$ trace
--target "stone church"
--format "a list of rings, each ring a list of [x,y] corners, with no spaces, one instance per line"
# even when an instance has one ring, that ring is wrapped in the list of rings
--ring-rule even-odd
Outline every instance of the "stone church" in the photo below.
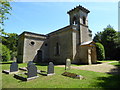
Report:
[[[23,32],[23,33],[19,35],[18,46],[18,51],[17,62],[20,63],[25,63],[29,61],[40,62],[47,62],[51,61],[57,64],[65,64],[67,58],[71,59],[71,62],[77,64],[89,64],[96,63],[96,51],[95,44],[92,40],[92,31],[89,29],[88,24],[88,13],[90,13],[91,12],[87,9],[79,5],[66,13],[69,14],[69,19],[70,25],[67,26],[53,32],[46,34],[48,35],[43,35],[30,32]]]

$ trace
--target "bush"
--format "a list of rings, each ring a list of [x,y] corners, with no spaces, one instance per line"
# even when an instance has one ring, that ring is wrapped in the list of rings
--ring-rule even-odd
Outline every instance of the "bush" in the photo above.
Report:
[[[14,58],[17,58],[17,51],[13,52],[10,53],[11,57],[11,60],[14,60]]]
[[[10,54],[10,50],[4,45],[0,43],[0,54],[2,57],[2,61],[9,61],[11,58]]]
[[[96,43],[96,47],[97,57],[98,60],[104,60],[105,58],[105,53],[104,46],[100,43]]]

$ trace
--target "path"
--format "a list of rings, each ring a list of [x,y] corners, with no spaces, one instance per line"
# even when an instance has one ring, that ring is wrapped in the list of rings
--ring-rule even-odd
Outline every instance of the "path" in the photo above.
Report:
[[[119,72],[120,70],[119,71],[118,68],[116,66],[108,64],[111,63],[115,62],[117,61],[113,61],[111,62],[107,62],[100,64],[84,65],[85,66],[71,66],[72,69],[76,69],[85,70],[98,72],[109,73],[117,73],[118,75],[118,70]],[[59,65],[59,67],[64,67],[64,65]]]

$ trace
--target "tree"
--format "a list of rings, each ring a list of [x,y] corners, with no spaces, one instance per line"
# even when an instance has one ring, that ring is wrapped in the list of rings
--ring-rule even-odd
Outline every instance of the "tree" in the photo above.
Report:
[[[95,43],[96,45],[97,59],[100,60],[104,60],[105,58],[105,53],[104,46],[100,43]]]
[[[93,40],[96,42],[97,42],[101,43],[104,47],[105,49],[105,53],[106,59],[117,59],[116,54],[117,54],[116,51],[117,53],[117,48],[119,43],[118,42],[118,35],[116,31],[115,32],[114,28],[109,25],[105,28],[104,27],[104,31],[101,32],[96,34]]]
[[[2,57],[2,61],[9,61],[11,58],[10,54],[10,50],[4,45],[1,43],[0,42],[0,47],[2,47],[2,49],[0,49],[0,54]]]
[[[10,6],[10,1],[12,0],[0,0],[0,24],[4,25],[4,20],[8,19],[7,14],[10,14],[10,10],[13,8]]]
[[[101,44],[101,38],[102,32],[97,32],[97,34],[95,34],[95,36],[93,40],[95,42],[100,42]]]
[[[120,52],[120,32],[117,33],[118,37],[117,45],[116,52],[116,56],[114,56],[118,59],[116,60],[120,60],[120,54],[119,56]]]
[[[18,34],[14,33],[9,33],[8,36],[7,38],[6,36],[8,45],[5,45],[13,52],[17,51],[17,46],[18,38]]]
[[[106,59],[115,59],[115,56],[116,52],[115,54],[116,51],[118,38],[117,33],[114,29],[109,26],[110,27],[105,28],[101,37],[102,44],[104,45],[106,53]],[[114,52],[114,53],[113,54],[113,52]]]
[[[17,56],[17,48],[18,38],[18,34],[14,33],[7,33],[3,31],[0,31],[2,34],[1,38],[2,40],[2,44],[6,46],[10,51],[11,59],[12,59]]]
[[[11,51],[15,52],[13,51],[17,51],[17,47],[18,39],[18,34],[14,33],[7,33],[3,31],[0,31],[2,34],[1,38],[2,40],[2,44],[6,45],[8,49],[9,48]]]

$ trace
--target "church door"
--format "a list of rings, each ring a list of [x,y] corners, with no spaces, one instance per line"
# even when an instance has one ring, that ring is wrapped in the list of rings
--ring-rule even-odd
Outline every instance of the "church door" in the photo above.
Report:
[[[89,65],[93,63],[91,62],[92,56],[91,58],[92,53],[91,49],[88,49],[88,63]]]
[[[41,62],[42,60],[42,50],[38,50],[37,53],[37,62]]]

